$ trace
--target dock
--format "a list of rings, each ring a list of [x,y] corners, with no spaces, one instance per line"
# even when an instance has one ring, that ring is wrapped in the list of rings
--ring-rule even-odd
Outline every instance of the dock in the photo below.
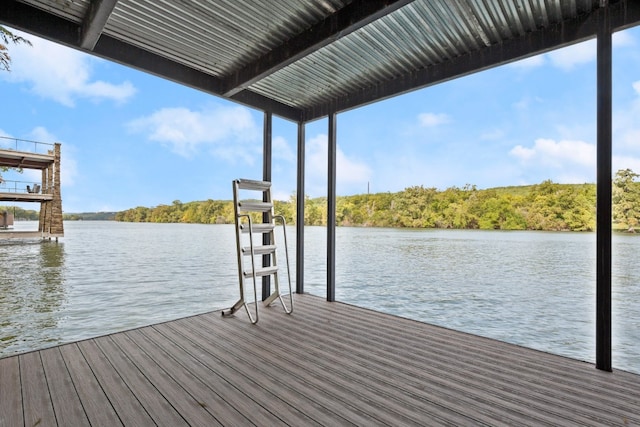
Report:
[[[64,236],[62,208],[60,170],[60,162],[61,156],[59,143],[51,144],[5,137],[0,136],[0,167],[37,170],[41,172],[41,182],[30,185],[24,182],[3,180],[0,176],[0,202],[34,202],[40,204],[40,210],[38,232],[0,231],[0,239],[17,238],[56,238]],[[5,219],[0,226],[5,229],[12,224]],[[0,206],[1,213],[4,206]]]
[[[0,359],[0,426],[152,425],[183,426],[246,425],[272,426],[345,425],[459,425],[538,425],[615,426],[640,425],[640,376],[622,371],[605,372],[588,363],[414,321],[308,295],[295,295],[295,314],[287,315],[277,306],[261,310],[260,323],[251,326],[244,311],[226,319],[217,311]]]

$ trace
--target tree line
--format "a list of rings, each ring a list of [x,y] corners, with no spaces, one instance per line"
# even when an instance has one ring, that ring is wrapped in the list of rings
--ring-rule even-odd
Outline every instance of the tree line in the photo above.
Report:
[[[421,186],[413,186],[396,193],[379,193],[337,197],[336,204],[336,223],[342,226],[521,230],[572,231],[595,231],[596,213],[596,186],[592,184],[559,184],[548,180],[536,185],[505,187],[481,190],[474,186],[452,187],[442,190]],[[64,220],[111,220],[132,222],[226,224],[234,223],[233,202],[228,200],[208,200],[183,203],[177,199],[172,204],[153,207],[138,207],[115,213],[98,213],[64,214]],[[640,175],[629,169],[617,171],[612,188],[613,214],[613,226],[615,230],[634,231],[640,225]],[[327,201],[326,197],[312,198],[306,196],[305,201],[305,224],[325,226],[327,217]],[[288,201],[275,201],[274,211],[283,216],[289,224],[296,224],[296,196],[292,195]],[[17,220],[38,220],[38,211],[0,205],[0,210],[10,210]],[[255,221],[261,220],[256,214]]]
[[[19,221],[22,220],[26,220],[30,221],[39,220],[39,212],[34,210],[26,210],[19,207],[11,206],[0,206],[0,212],[6,211],[14,215],[14,219]]]
[[[342,226],[475,229],[515,230],[582,231],[594,231],[596,222],[596,184],[560,184],[547,180],[539,184],[527,186],[505,187],[481,190],[475,186],[451,187],[444,190],[421,186],[413,186],[396,193],[364,194],[338,197],[336,201],[336,223]],[[149,208],[139,207],[116,213],[116,221],[172,223],[230,224],[234,222],[233,202],[209,200],[184,203],[176,199],[172,204]],[[639,175],[628,169],[618,171],[613,182],[613,223],[615,229],[634,230],[640,221],[640,183],[636,181]],[[305,225],[326,225],[327,215],[327,201],[326,197],[305,198]],[[292,195],[288,201],[276,201],[274,207],[276,213],[284,216],[289,224],[296,223],[296,196]]]
[[[524,188],[515,187],[485,190],[478,190],[475,186],[452,187],[442,191],[422,186],[415,186],[396,193],[381,193],[336,197],[336,223],[341,226],[477,229],[522,230],[555,230],[590,231],[595,229],[595,186],[556,184],[550,181],[546,181],[541,184]],[[229,201],[216,201],[212,200],[183,203],[177,200],[170,205],[162,205],[152,208],[140,207],[117,213],[115,217],[117,221],[175,223],[230,224],[234,222],[233,203]],[[326,197],[305,198],[305,225],[325,226],[327,221],[327,201]],[[288,201],[275,202],[274,212],[283,216],[289,224],[296,223],[296,196],[292,195]]]

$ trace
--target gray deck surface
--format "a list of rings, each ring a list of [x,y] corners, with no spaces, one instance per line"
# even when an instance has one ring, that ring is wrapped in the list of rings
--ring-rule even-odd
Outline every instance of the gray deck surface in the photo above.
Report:
[[[214,312],[11,357],[0,359],[0,426],[78,426],[155,425],[173,426],[258,425],[262,426],[359,425],[484,425],[640,425],[640,376],[622,371],[611,373],[597,371],[593,365],[339,303],[327,303],[323,298],[296,294],[294,315],[286,316],[278,305],[260,311],[260,322],[252,327],[243,311],[228,319]]]

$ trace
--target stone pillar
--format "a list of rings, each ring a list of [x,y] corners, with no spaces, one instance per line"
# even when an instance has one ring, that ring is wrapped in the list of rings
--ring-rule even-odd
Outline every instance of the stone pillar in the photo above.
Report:
[[[40,204],[39,220],[39,224],[38,231],[43,232],[45,231],[45,222],[47,205],[47,201],[42,201]],[[42,170],[42,188],[41,190],[42,194],[47,194],[47,190],[48,186],[47,187],[48,175],[48,168]]]
[[[54,148],[54,162],[52,166],[53,172],[50,180],[51,192],[53,196],[53,200],[50,202],[51,212],[50,233],[52,237],[63,237],[64,233],[63,222],[62,201],[61,197],[60,164],[61,156],[60,151],[61,143],[55,143]]]

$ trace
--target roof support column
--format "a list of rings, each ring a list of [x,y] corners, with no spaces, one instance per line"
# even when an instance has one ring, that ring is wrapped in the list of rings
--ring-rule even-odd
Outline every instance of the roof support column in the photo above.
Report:
[[[605,371],[612,371],[611,331],[612,327],[611,305],[612,219],[612,64],[612,52],[611,29],[608,0],[601,0],[600,4],[602,8],[597,37],[597,222],[596,226],[597,231],[596,314],[596,368]]]
[[[263,181],[272,181],[272,113],[268,112],[264,112],[263,137]],[[262,276],[262,301],[265,301],[271,293],[270,290],[270,276]],[[264,233],[262,239],[263,246],[272,244],[270,234]],[[270,266],[270,255],[262,255],[262,266],[266,267]],[[263,215],[263,223],[267,223],[271,221],[270,214],[266,211]],[[266,194],[263,194],[263,201],[267,201]]]
[[[327,301],[331,302],[335,301],[335,253],[336,247],[335,243],[336,231],[336,186],[337,162],[336,158],[337,144],[336,140],[337,136],[336,128],[337,114],[333,112],[328,115],[328,183],[327,206]]]
[[[298,123],[297,156],[297,163],[296,218],[296,293],[300,294],[304,294],[304,241],[305,209],[305,125],[302,121]]]

